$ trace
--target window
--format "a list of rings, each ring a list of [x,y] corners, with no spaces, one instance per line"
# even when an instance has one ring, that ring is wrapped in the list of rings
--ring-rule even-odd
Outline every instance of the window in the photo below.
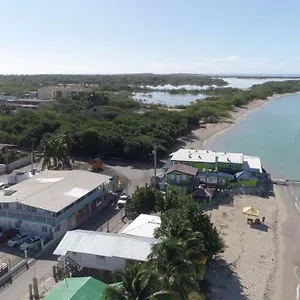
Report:
[[[171,180],[175,180],[175,174],[171,174],[170,177]]]
[[[61,227],[61,225],[57,225],[55,228],[55,232],[56,232],[60,231]]]
[[[37,209],[35,207],[31,207],[31,212],[37,212]]]
[[[40,227],[42,228],[42,232],[48,232],[48,228],[49,227],[45,226]]]
[[[22,204],[17,203],[17,210],[22,210]]]
[[[96,255],[96,264],[103,265],[105,264],[105,256],[102,256]]]
[[[188,180],[187,179],[187,176],[185,175],[181,175],[181,179],[184,181]]]
[[[74,256],[75,257],[77,253],[76,252],[72,252],[72,256]]]
[[[29,206],[27,206],[27,210],[30,212],[31,211],[31,207]]]
[[[181,181],[181,175],[176,175],[176,181],[177,183]]]
[[[3,207],[4,205],[4,208],[8,209],[9,207],[9,203],[4,203]]]

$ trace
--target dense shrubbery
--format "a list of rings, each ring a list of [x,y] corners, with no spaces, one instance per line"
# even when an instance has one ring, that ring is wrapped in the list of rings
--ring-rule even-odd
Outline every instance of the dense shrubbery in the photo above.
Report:
[[[300,81],[291,80],[283,82],[271,82],[260,85],[255,85],[251,89],[243,91],[235,89],[226,89],[207,91],[216,94],[204,101],[199,101],[181,111],[172,111],[153,105],[142,104],[132,99],[129,92],[111,93],[102,93],[82,94],[73,99],[62,99],[50,106],[42,107],[35,111],[21,110],[14,114],[0,116],[0,143],[11,143],[31,147],[32,140],[37,147],[45,133],[58,134],[62,133],[67,134],[72,142],[72,153],[84,156],[114,157],[137,160],[147,160],[152,159],[153,144],[157,144],[158,156],[165,155],[178,138],[187,134],[194,128],[198,126],[201,119],[204,123],[213,123],[230,116],[230,111],[236,106],[243,106],[255,99],[264,99],[276,93],[283,93],[300,91]]]

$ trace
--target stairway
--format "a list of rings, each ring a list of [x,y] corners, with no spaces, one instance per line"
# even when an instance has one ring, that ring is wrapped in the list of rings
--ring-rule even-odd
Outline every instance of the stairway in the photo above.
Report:
[[[66,262],[65,260],[66,267],[70,272],[71,273],[71,277],[82,277],[86,276],[84,269],[84,268],[77,263],[72,259],[68,257],[66,257]]]

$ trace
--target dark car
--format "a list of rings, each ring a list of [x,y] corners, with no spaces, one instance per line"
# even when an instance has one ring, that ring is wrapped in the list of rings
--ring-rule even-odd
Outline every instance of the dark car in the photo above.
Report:
[[[1,227],[0,232],[0,242],[3,242],[7,241],[13,237],[17,234],[18,234],[18,230],[15,229],[3,230]]]

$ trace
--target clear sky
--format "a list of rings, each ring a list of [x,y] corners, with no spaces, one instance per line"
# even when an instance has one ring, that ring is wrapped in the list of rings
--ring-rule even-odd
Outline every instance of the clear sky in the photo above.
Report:
[[[176,72],[209,73],[300,73],[300,0],[86,0],[0,0],[0,73],[118,73],[151,72],[161,73]]]

